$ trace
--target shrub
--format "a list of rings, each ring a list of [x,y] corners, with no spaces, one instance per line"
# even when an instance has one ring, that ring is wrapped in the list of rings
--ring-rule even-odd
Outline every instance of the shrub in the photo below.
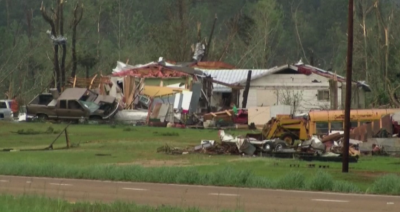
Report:
[[[400,195],[400,177],[394,174],[389,174],[377,179],[373,184],[370,189],[370,192],[376,194],[387,194]]]
[[[314,191],[332,191],[334,183],[334,181],[331,175],[327,173],[322,171],[318,171],[311,179],[308,183],[308,184],[307,188]]]
[[[335,181],[333,185],[332,191],[336,192],[349,193],[361,193],[361,190],[355,185],[349,182],[341,181]]]
[[[292,189],[290,190],[303,189],[305,186],[305,182],[306,178],[305,177],[302,173],[298,172],[292,172],[288,174],[287,174],[283,177],[277,181],[277,188],[282,189]]]

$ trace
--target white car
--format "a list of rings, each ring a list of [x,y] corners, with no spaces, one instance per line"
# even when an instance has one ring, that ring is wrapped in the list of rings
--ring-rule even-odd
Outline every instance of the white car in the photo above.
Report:
[[[13,113],[11,109],[11,100],[0,100],[0,120],[13,120]]]

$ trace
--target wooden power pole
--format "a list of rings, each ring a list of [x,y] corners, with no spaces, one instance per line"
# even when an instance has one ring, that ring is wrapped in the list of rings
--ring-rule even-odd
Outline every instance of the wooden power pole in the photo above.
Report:
[[[353,0],[349,0],[348,11],[348,36],[347,59],[346,82],[346,88],[345,107],[344,140],[343,150],[342,173],[348,173],[349,169],[349,150],[350,128],[350,122],[351,100],[352,77],[352,65],[353,43]]]

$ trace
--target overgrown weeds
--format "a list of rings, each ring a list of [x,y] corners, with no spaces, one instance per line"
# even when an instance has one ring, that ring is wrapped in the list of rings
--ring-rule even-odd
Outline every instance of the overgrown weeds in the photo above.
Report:
[[[61,132],[56,130],[51,126],[49,126],[45,131],[41,131],[32,129],[20,129],[15,132],[16,133],[20,135],[30,135],[47,134],[58,134]]]
[[[132,131],[136,131],[136,129],[132,127],[127,127],[122,130],[128,132]]]
[[[311,178],[307,185],[307,189],[315,191],[332,191],[333,189],[334,182],[333,177],[329,174],[325,172],[321,171],[318,171],[315,175],[315,176]]]
[[[166,132],[160,133],[158,132],[154,132],[155,135],[164,136],[179,136],[179,133],[175,132]]]
[[[400,176],[393,174],[388,174],[390,175],[386,175],[376,180],[369,191],[370,193],[379,194],[383,194],[400,195]]]
[[[319,171],[312,176],[307,178],[302,172],[290,172],[278,180],[273,180],[256,175],[250,171],[246,170],[237,170],[230,167],[226,167],[216,171],[205,173],[198,172],[195,168],[189,167],[144,167],[135,165],[129,166],[100,165],[90,166],[75,166],[59,164],[50,164],[21,163],[17,162],[11,163],[0,162],[0,174],[7,175],[68,178],[121,181],[163,183],[225,186],[240,187],[282,189],[297,190],[328,191],[350,193],[362,193],[363,191],[356,185],[349,182],[341,181],[335,181],[333,177],[328,173],[323,171]],[[368,190],[371,193],[400,195],[400,177],[396,175],[387,175],[376,180]]]
[[[111,204],[97,203],[92,204],[85,202],[79,202],[72,204],[66,201],[62,200],[51,199],[43,197],[30,195],[16,196],[2,195],[0,198],[0,211],[15,212],[25,211],[34,212],[55,212],[53,211],[62,212],[123,212],[144,212],[142,211],[151,212],[198,212],[203,211],[197,208],[182,208],[167,206],[153,207],[134,204],[133,203],[115,202]]]
[[[341,181],[335,181],[333,185],[332,190],[333,192],[348,193],[361,193],[361,192],[360,188],[353,184],[349,182]]]
[[[286,175],[277,181],[277,187],[283,189],[292,189],[290,190],[304,189],[305,186],[306,178],[303,173],[297,172],[293,172]]]

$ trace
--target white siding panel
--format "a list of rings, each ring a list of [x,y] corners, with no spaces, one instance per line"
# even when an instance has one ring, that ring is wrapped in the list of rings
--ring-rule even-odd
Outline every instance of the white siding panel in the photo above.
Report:
[[[253,89],[250,89],[249,91],[247,103],[247,108],[252,107],[256,107],[257,105],[257,90]]]
[[[246,108],[247,106],[247,108],[252,107],[256,107],[257,105],[257,90],[255,89],[250,88],[249,91],[248,96]],[[243,93],[244,89],[240,91],[239,103],[239,107],[242,107],[243,97]]]
[[[297,112],[301,112],[300,113],[304,112],[308,112],[309,110],[316,109],[329,109],[330,107],[330,101],[319,101],[317,96],[318,94],[318,90],[304,90],[303,93],[303,100],[299,106]]]
[[[267,89],[262,89],[264,90],[259,89],[258,91],[257,89],[257,106],[273,106],[278,104],[277,100],[277,96],[275,90]]]

